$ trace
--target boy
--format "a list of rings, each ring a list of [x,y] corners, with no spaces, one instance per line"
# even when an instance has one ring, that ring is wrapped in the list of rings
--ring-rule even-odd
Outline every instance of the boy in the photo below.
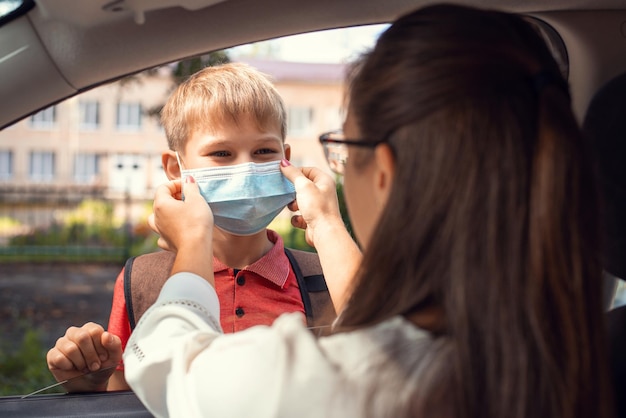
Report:
[[[279,234],[265,228],[271,219],[295,197],[281,182],[283,178],[277,167],[281,159],[290,157],[290,146],[284,143],[286,126],[284,105],[277,91],[264,75],[244,64],[226,64],[216,67],[208,67],[190,77],[171,95],[162,111],[161,120],[167,136],[169,150],[162,155],[163,167],[170,181],[191,173],[200,185],[206,176],[205,196],[214,214],[216,226],[213,233],[215,282],[222,309],[221,325],[224,332],[234,332],[259,324],[270,324],[283,312],[303,312],[310,320],[313,315],[305,283],[293,252],[285,251]],[[80,328],[71,327],[47,354],[48,367],[58,381],[78,376],[88,371],[103,371],[66,383],[65,388],[70,391],[128,390],[120,360],[135,323],[156,298],[162,285],[169,275],[173,253],[159,252],[129,260],[116,280],[108,333],[100,325],[89,323]],[[334,313],[327,291],[322,290],[323,301],[315,315],[316,324],[329,324]],[[317,279],[316,291],[325,286],[322,276],[311,276]],[[223,178],[232,179],[231,183],[219,185]],[[319,263],[307,257],[303,264]],[[275,173],[263,178],[260,173]],[[327,318],[320,321],[322,311]]]

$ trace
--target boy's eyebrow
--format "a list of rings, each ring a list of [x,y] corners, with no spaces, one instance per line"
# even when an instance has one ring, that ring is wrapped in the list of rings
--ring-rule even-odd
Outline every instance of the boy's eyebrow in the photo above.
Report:
[[[219,139],[212,140],[205,145],[209,146],[232,145],[233,141],[237,141],[237,138],[232,138],[228,139],[222,138],[217,138]],[[273,135],[270,135],[262,137],[257,138],[253,141],[267,143],[272,142],[280,144],[284,141],[281,138]]]
[[[219,138],[220,139],[215,139],[202,145],[201,148],[202,149],[212,148],[224,146],[224,147],[228,147],[233,145],[233,141],[236,141],[236,138],[229,139]],[[259,144],[274,144],[280,146],[285,142],[279,137],[272,135],[269,136],[263,137],[255,139],[255,143]]]
[[[217,140],[212,140],[203,144],[202,148],[217,146],[225,146],[232,145],[233,140],[221,139],[215,139]]]
[[[269,143],[270,142],[274,142],[280,144],[282,144],[284,141],[279,137],[277,137],[273,135],[265,137],[263,137],[258,139],[258,142],[265,142]]]

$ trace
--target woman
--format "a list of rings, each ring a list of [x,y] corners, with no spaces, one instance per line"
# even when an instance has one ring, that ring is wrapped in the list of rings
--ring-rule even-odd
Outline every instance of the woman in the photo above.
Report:
[[[184,185],[185,203],[175,199],[182,187],[174,182],[158,190],[152,226],[161,234],[161,244],[178,252],[172,275],[155,306],[142,318],[124,356],[129,384],[155,415],[270,416],[587,417],[611,417],[611,400],[605,367],[594,191],[581,136],[570,108],[567,85],[543,41],[527,23],[513,15],[454,6],[432,6],[399,18],[381,37],[373,50],[356,66],[349,81],[348,108],[343,137],[333,133],[321,136],[331,168],[344,175],[345,193],[352,224],[364,254],[362,258],[340,222],[332,181],[318,169],[297,169],[284,162],[283,173],[296,185],[297,199],[292,208],[302,211],[292,222],[307,229],[307,240],[317,248],[339,315],[331,336],[315,339],[295,316],[283,315],[270,327],[258,327],[229,337],[219,333],[219,308],[212,285],[209,231],[213,221],[191,178]]]

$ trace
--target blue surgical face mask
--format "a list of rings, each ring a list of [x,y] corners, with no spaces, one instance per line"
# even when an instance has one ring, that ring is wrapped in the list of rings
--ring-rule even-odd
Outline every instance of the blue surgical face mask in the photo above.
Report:
[[[280,160],[264,163],[247,163],[229,166],[211,167],[185,170],[181,170],[181,178],[192,175],[199,187],[201,193],[209,205],[213,214],[215,225],[226,232],[236,235],[251,235],[259,232],[268,226],[273,219],[283,210],[286,205],[295,199],[295,189],[293,184],[283,176],[280,170]]]

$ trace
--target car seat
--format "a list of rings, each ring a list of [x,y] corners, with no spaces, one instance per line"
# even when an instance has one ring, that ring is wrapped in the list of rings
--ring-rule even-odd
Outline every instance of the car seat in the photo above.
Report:
[[[626,74],[622,74],[605,84],[594,96],[590,104],[582,127],[596,156],[599,185],[603,200],[602,210],[603,234],[603,268],[606,273],[622,280],[626,277]],[[617,417],[626,418],[626,305],[610,310],[607,314],[610,356],[610,367],[614,383]]]

